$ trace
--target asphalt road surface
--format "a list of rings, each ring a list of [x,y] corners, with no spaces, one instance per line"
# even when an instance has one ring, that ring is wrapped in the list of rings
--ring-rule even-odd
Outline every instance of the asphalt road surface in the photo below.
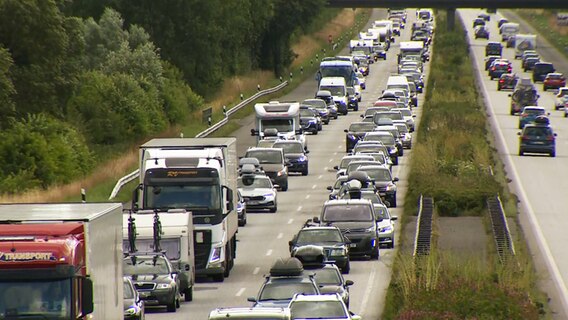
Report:
[[[568,281],[568,255],[564,247],[568,241],[568,220],[567,216],[568,200],[566,193],[568,186],[568,119],[563,118],[563,112],[554,110],[554,93],[552,89],[547,92],[542,92],[542,83],[537,84],[540,96],[538,105],[546,108],[550,114],[551,124],[558,135],[556,141],[556,157],[552,158],[545,155],[531,155],[519,156],[518,117],[509,115],[510,101],[508,95],[512,91],[497,91],[497,81],[491,81],[484,70],[484,50],[487,39],[473,40],[472,21],[481,10],[459,10],[470,37],[471,48],[479,76],[479,85],[485,98],[489,117],[496,139],[499,155],[504,161],[508,176],[512,180],[511,187],[519,198],[519,219],[537,267],[539,280],[550,297],[550,302],[556,319],[568,319],[568,291],[565,286]],[[541,56],[541,60],[554,63],[558,72],[568,73],[568,61],[544,40],[542,36],[538,36],[537,50]],[[503,56],[513,62],[513,71],[522,77],[530,78],[531,74],[523,72],[519,60],[514,60],[514,52],[512,48],[503,48]],[[490,41],[501,41],[497,26],[497,22],[501,15],[492,15],[490,23]],[[535,32],[525,24],[521,24],[522,33]]]
[[[181,308],[175,313],[168,313],[162,308],[147,308],[147,319],[206,319],[210,311],[218,307],[251,306],[246,298],[256,295],[271,265],[277,258],[289,256],[288,242],[301,227],[307,219],[319,214],[322,205],[328,198],[326,187],[335,181],[334,167],[345,153],[345,130],[351,122],[358,121],[364,109],[378,98],[385,86],[388,75],[396,72],[396,55],[399,51],[398,44],[401,40],[409,40],[410,31],[407,27],[388,52],[387,62],[381,60],[371,66],[371,71],[367,79],[367,88],[364,92],[359,112],[351,112],[346,116],[340,116],[338,120],[333,120],[317,135],[308,135],[309,155],[309,176],[290,176],[288,192],[278,192],[278,212],[273,214],[267,213],[248,213],[248,225],[239,229],[238,238],[237,258],[230,276],[223,283],[201,282],[196,284],[193,302],[182,302]],[[387,288],[390,282],[391,270],[395,253],[396,249],[382,249],[379,261],[360,260],[351,262],[351,272],[344,277],[355,282],[351,289],[351,310],[367,319],[379,319],[382,312]],[[401,216],[407,180],[409,158],[413,152],[406,150],[398,166],[393,167],[393,173],[400,178],[398,185],[398,208],[391,209],[391,214]],[[250,129],[254,127],[254,116],[243,120],[243,127],[234,133],[238,140],[238,153],[242,156],[247,148],[256,144],[256,138],[250,136]],[[314,96],[317,84],[315,80],[307,80],[294,91],[278,99],[285,101],[300,101]],[[370,21],[386,17],[386,10],[375,10]],[[408,26],[414,21],[414,10],[408,10]],[[419,119],[420,108],[416,110]],[[420,96],[419,106],[424,97]],[[399,237],[400,229],[395,236]]]

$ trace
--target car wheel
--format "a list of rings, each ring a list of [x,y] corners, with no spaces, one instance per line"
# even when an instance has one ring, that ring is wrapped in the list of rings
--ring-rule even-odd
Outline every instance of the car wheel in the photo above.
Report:
[[[519,156],[523,156],[524,155],[524,151],[521,149],[519,149]]]
[[[398,165],[398,157],[393,157],[392,161],[393,163],[393,165]]]
[[[548,87],[543,85],[543,91],[547,91],[548,89]]]
[[[167,312],[175,312],[177,311],[176,304],[177,300],[175,296],[173,297],[173,301],[169,304],[166,305]]]
[[[354,111],[358,111],[359,110],[358,105],[358,104],[354,107]]]
[[[402,147],[400,150],[399,148],[398,155],[399,156],[403,156],[404,152],[404,150]]]
[[[510,115],[515,115],[515,111],[512,109],[510,109]]]
[[[307,176],[308,174],[308,168],[304,169],[306,170],[303,170],[301,174],[304,176]]]
[[[555,157],[556,155],[555,150],[554,150],[550,152],[550,157]]]
[[[500,91],[501,89],[501,87],[499,86],[497,86],[497,90]]]
[[[177,299],[176,297],[176,309],[180,308],[181,304],[180,300],[181,296],[180,295]]]
[[[184,293],[184,299],[187,303],[188,302],[193,300],[193,286],[191,287],[186,289]]]
[[[272,213],[273,213],[277,212],[277,206],[275,205],[274,207],[269,209],[269,212]]]
[[[286,182],[286,184],[281,186],[281,191],[286,192],[288,189],[288,185]]]
[[[393,249],[395,245],[394,234],[392,240],[392,241],[389,245],[388,243],[388,248],[389,248]]]
[[[568,113],[565,112],[564,115],[565,119],[566,118],[568,117]]]
[[[379,260],[380,253],[379,252],[379,247],[380,246],[376,245],[372,252],[370,256],[371,260]]]
[[[225,278],[223,273],[219,273],[221,274],[216,274],[212,276],[212,280],[215,282],[224,282],[224,278]]]
[[[345,266],[341,269],[341,273],[344,274],[349,274],[350,270],[350,261],[348,260]]]
[[[317,135],[318,134],[318,130],[317,129],[313,131],[312,130],[312,134]]]

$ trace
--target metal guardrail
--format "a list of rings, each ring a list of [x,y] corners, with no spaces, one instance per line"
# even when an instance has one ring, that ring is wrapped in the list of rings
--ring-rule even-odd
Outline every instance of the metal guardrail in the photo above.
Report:
[[[258,92],[249,98],[245,99],[235,106],[227,111],[226,110],[225,116],[223,119],[205,130],[199,133],[194,137],[198,138],[205,137],[217,130],[229,122],[229,117],[241,109],[245,106],[257,99],[263,96],[274,93],[280,90],[288,85],[288,81],[285,81],[280,84],[274,87],[263,90]],[[120,191],[121,188],[128,183],[139,177],[139,169],[134,171],[118,180],[109,197],[109,201],[110,200],[114,199]]]
[[[510,232],[507,221],[499,195],[487,199],[487,206],[491,221],[494,238],[498,255],[502,263],[506,261],[510,257],[515,255],[515,251],[514,244],[511,239]]]
[[[419,209],[416,230],[414,249],[413,257],[427,255],[430,253],[431,246],[432,226],[433,213],[434,209],[433,198],[429,197],[424,197],[422,194],[419,201]]]

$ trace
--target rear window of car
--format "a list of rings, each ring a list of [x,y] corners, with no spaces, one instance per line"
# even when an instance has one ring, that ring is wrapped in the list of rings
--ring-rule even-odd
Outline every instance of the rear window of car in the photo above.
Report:
[[[554,68],[552,64],[536,64],[535,69],[535,71],[542,72],[542,73],[546,73],[553,72]]]
[[[531,115],[537,115],[544,114],[545,112],[545,111],[541,109],[526,108],[522,111],[525,113]]]
[[[527,136],[547,136],[552,135],[552,131],[550,127],[543,127],[536,126],[532,127],[526,127],[524,131],[524,135]]]
[[[250,158],[257,158],[259,161],[259,163],[283,163],[282,153],[279,148],[274,150],[262,150],[248,151],[245,156],[245,157]]]
[[[551,74],[547,75],[547,78],[550,79],[562,79],[563,77],[562,75],[558,74]]]
[[[374,221],[372,211],[370,206],[365,204],[346,204],[344,205],[329,205],[324,207],[323,218],[324,221]]]

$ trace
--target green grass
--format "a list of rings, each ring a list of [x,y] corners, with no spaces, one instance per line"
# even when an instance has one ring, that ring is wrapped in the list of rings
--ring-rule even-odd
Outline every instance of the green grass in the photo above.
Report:
[[[568,57],[568,34],[561,34],[557,28],[555,20],[557,10],[553,10],[549,9],[545,10],[525,9],[521,9],[513,11],[516,13],[537,30],[542,35],[555,47],[567,57]]]
[[[409,179],[409,189],[407,193],[403,217],[417,214],[417,198],[422,194],[435,197],[436,215],[456,216],[483,215],[487,231],[490,230],[484,203],[486,197],[500,192],[507,213],[511,216],[516,215],[516,197],[508,192],[504,168],[492,144],[492,138],[483,108],[478,99],[474,75],[463,30],[448,32],[445,26],[445,15],[437,15],[437,29],[434,47],[435,53],[431,65],[421,123],[417,133],[417,143],[413,148]],[[393,266],[393,276],[387,293],[383,319],[409,320],[417,319],[546,319],[546,297],[537,290],[535,273],[521,233],[516,233],[515,243],[517,254],[515,258],[502,264],[498,261],[493,242],[490,236],[487,245],[489,255],[480,257],[478,253],[466,256],[443,252],[436,248],[437,231],[434,227],[433,248],[430,255],[416,260],[408,254],[408,250],[400,250]]]

